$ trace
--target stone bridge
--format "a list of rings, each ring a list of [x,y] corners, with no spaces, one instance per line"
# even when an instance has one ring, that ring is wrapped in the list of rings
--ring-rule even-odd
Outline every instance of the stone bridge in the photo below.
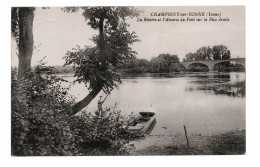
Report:
[[[232,59],[224,60],[214,60],[200,61],[184,62],[179,63],[182,64],[188,71],[189,66],[193,64],[202,64],[206,65],[209,69],[209,71],[212,71],[213,70],[215,65],[219,63],[228,62],[232,62],[236,64],[240,64],[240,65],[244,66],[244,68],[246,67],[245,58],[230,58]]]

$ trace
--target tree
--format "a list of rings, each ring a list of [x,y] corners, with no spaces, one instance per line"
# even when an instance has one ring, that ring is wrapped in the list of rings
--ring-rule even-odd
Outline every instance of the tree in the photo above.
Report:
[[[224,60],[230,59],[231,58],[230,54],[230,50],[226,50],[223,55],[222,58]]]
[[[150,66],[150,62],[148,60],[144,59],[136,59],[137,63],[139,67],[143,67],[148,68]]]
[[[213,59],[216,60],[221,60],[224,53],[228,48],[226,47],[228,46],[222,45],[217,45],[212,47],[214,48],[212,49],[213,51]]]
[[[206,60],[212,60],[212,49],[209,45],[206,49]]]
[[[160,57],[155,57],[150,60],[151,66],[152,69],[150,69],[154,72],[159,72],[166,71],[168,70],[167,66],[168,67],[167,61],[164,59]]]
[[[160,54],[158,57],[163,59],[166,60],[166,61],[169,67],[171,64],[171,63],[175,62],[173,63],[179,63],[180,62],[178,56],[176,55],[164,54]]]
[[[186,58],[185,61],[194,61],[195,60],[194,55],[194,53],[190,52],[185,55]]]
[[[31,7],[13,7],[11,10],[11,34],[12,36],[16,41],[18,48],[18,57],[19,61],[18,70],[18,79],[25,77],[25,75],[31,68],[31,61],[33,49],[33,42],[34,44],[33,37],[33,24],[34,14],[35,8]]]
[[[212,49],[208,46],[209,47],[204,46],[196,50],[196,52],[192,55],[196,61],[200,61],[211,60],[212,53]]]
[[[210,48],[208,46],[208,48],[205,46],[204,46],[200,48],[196,51],[195,55],[196,54],[197,55],[196,58],[198,60],[202,60],[203,61],[207,60],[207,59],[210,55],[211,53],[209,51]]]
[[[126,23],[127,17],[133,18],[139,15],[139,11],[131,7],[82,7],[83,13],[88,25],[90,25],[92,29],[98,30],[98,35],[94,35],[92,40],[97,46],[81,48],[79,47],[67,52],[67,54],[64,58],[66,61],[65,65],[73,65],[76,71],[75,75],[77,78],[75,82],[82,82],[89,86],[90,93],[85,98],[74,105],[71,114],[72,115],[77,113],[91,102],[102,89],[107,95],[121,82],[119,74],[118,76],[113,69],[116,69],[127,59],[133,58],[136,53],[131,49],[130,45],[139,40],[133,31],[131,34],[126,28],[130,25]],[[65,11],[70,12],[74,12],[79,10],[79,8],[64,8]]]

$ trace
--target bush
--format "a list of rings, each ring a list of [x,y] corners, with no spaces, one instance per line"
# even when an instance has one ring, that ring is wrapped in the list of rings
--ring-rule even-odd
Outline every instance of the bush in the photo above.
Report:
[[[25,78],[18,81],[17,78],[17,70],[12,68],[12,76],[11,107],[11,154],[19,156],[42,155],[114,155],[127,153],[124,146],[130,136],[123,125],[120,113],[116,108],[106,109],[100,115],[84,114],[72,117],[68,115],[71,107],[74,103],[74,99],[67,93],[68,89],[63,88],[61,84],[64,80],[51,75],[42,75],[42,71],[46,71],[49,67],[38,65],[34,71],[27,74]]]
[[[111,108],[108,108],[104,110],[100,111],[102,113],[97,112],[93,115],[90,113],[83,112],[82,114],[73,117],[71,124],[71,129],[74,133],[78,145],[86,151],[85,154],[90,155],[94,154],[103,155],[118,155],[127,154],[127,151],[124,145],[129,142],[130,138],[131,138],[131,134],[126,131],[126,127],[124,124],[124,119],[121,115],[119,110],[115,107]]]
[[[17,72],[15,68],[12,72],[12,89],[11,94],[12,114],[12,118],[11,122],[12,126],[11,137],[12,155],[71,155],[70,151],[66,151],[65,145],[69,145],[64,143],[70,142],[69,123],[70,118],[65,111],[69,110],[74,101],[67,93],[67,89],[61,87],[61,82],[65,81],[50,75],[41,76],[41,72],[46,70],[49,67],[37,66],[34,72],[29,72],[24,79],[17,81]]]

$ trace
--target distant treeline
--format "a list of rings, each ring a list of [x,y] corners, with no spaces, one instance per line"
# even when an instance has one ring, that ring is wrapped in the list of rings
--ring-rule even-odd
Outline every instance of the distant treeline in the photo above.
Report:
[[[228,47],[224,45],[217,45],[212,47],[208,46],[204,46],[198,49],[194,52],[190,52],[185,55],[185,58],[183,58],[183,62],[188,61],[197,61],[214,60],[223,60],[230,59],[231,55],[230,50],[228,50]]]
[[[119,70],[128,73],[146,73],[144,72],[153,73],[168,72],[173,71],[177,72],[182,71],[186,71],[186,70],[180,63],[180,61],[178,55],[172,55],[168,53],[164,54],[160,54],[156,57],[152,58],[149,62],[147,59],[137,59],[139,58],[127,59],[119,68]],[[230,51],[227,46],[223,45],[217,45],[212,47],[208,46],[204,46],[198,49],[194,52],[190,52],[185,55],[185,58],[183,58],[183,62],[190,61],[194,61],[217,60],[223,60],[230,59],[231,56]],[[75,71],[72,66],[67,66],[57,65],[51,67],[51,71],[46,71],[46,74],[47,73],[51,72],[52,74],[69,73],[74,73]],[[191,71],[207,71],[207,67],[199,65],[194,65],[188,70]],[[222,64],[222,69],[226,70],[226,68],[234,67],[229,62],[225,62],[227,63]],[[48,70],[50,69],[49,67]]]
[[[56,65],[54,66],[46,66],[45,74],[46,73],[58,74],[67,73],[74,73],[75,71],[72,66],[64,66],[60,65]],[[17,67],[12,66],[12,68],[11,66],[12,70],[17,70]],[[32,70],[35,70],[35,68],[33,65]],[[44,69],[41,70],[44,71]]]
[[[147,72],[151,73],[166,72],[170,72],[171,70],[171,64],[174,63],[180,63],[179,58],[177,55],[164,54],[160,54],[159,56],[153,58],[149,61],[145,59],[136,59],[138,58],[130,59],[126,60],[121,66],[120,69],[127,73],[140,73]]]
[[[68,66],[56,65],[57,66],[53,66],[53,73],[57,73],[55,74],[60,73],[74,73],[75,71],[73,67],[72,66]]]
[[[60,65],[57,65],[53,66],[45,66],[49,68],[46,68],[46,73],[57,74],[72,73],[76,72],[75,71],[72,66],[64,66]],[[31,68],[34,69],[34,67]],[[44,70],[45,69],[41,70],[44,71]]]

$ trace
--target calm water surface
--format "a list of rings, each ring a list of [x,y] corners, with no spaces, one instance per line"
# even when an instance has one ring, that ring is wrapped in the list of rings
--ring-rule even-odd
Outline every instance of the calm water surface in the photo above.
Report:
[[[159,134],[173,135],[183,133],[183,125],[186,126],[188,133],[197,134],[208,135],[228,132],[234,130],[245,129],[245,97],[240,95],[231,96],[226,94],[217,94],[212,90],[207,91],[198,89],[198,87],[211,85],[211,87],[223,85],[231,85],[245,80],[245,72],[221,73],[211,73],[186,73],[180,74],[176,73],[158,74],[150,74],[126,75],[122,76],[122,84],[109,95],[103,106],[106,107],[110,107],[117,103],[118,108],[121,109],[123,115],[128,115],[133,111],[135,114],[141,107],[148,107],[152,106],[157,112],[157,123],[151,134],[154,135],[161,135]],[[88,93],[88,89],[82,84],[76,84],[71,87],[69,92],[76,97],[76,101],[78,101],[85,97]],[[97,108],[97,103],[99,95],[106,96],[102,91],[90,104],[86,109],[89,111],[95,111]],[[72,81],[74,77],[68,76],[63,76],[67,81]],[[231,86],[230,90],[233,91],[237,89]]]

